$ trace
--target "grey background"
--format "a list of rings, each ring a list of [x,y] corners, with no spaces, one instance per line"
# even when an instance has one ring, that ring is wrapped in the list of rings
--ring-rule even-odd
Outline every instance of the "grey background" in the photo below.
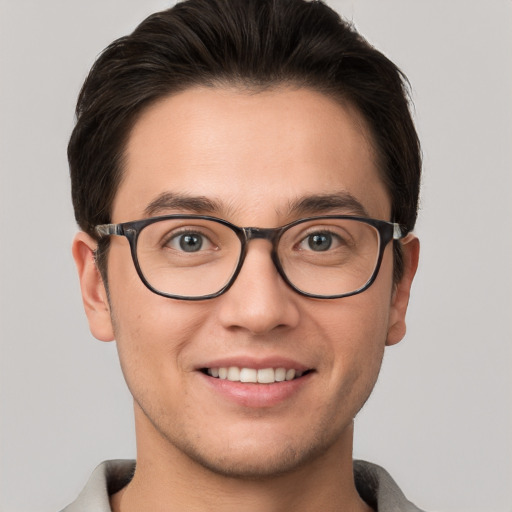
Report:
[[[356,28],[404,69],[413,84],[417,124],[424,147],[425,165],[421,212],[417,230],[422,242],[422,260],[413,292],[406,340],[388,350],[376,391],[356,421],[355,455],[382,464],[392,473],[410,499],[430,511],[499,512],[512,510],[512,61],[512,2],[508,0],[365,0],[332,0],[331,5],[355,22]],[[1,405],[0,420],[0,511],[55,511],[75,498],[94,466],[104,459],[134,457],[131,403],[116,360],[115,345],[96,342],[88,332],[69,246],[75,229],[70,201],[65,148],[73,122],[73,109],[78,90],[94,58],[111,40],[130,31],[146,15],[169,5],[164,0],[23,0],[0,0],[0,380]]]

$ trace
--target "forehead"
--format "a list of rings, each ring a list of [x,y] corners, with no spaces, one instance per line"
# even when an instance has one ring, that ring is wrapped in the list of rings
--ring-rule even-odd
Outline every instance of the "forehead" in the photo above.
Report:
[[[220,211],[204,211],[228,217],[231,221],[246,225],[276,224],[288,220],[290,206],[309,196],[334,195],[349,195],[358,201],[370,216],[387,219],[390,211],[388,195],[380,179],[369,131],[357,111],[322,94],[308,89],[282,88],[253,93],[236,89],[196,87],[162,99],[144,111],[132,129],[126,145],[123,177],[114,201],[112,216],[113,223],[145,217],[150,204],[163,194],[207,198]]]

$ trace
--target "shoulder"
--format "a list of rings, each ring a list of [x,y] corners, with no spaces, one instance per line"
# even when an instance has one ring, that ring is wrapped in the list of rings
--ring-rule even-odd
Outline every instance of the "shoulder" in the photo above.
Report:
[[[135,468],[135,461],[131,460],[109,460],[101,463],[92,473],[86,485],[76,500],[60,512],[111,512],[109,500],[109,496],[122,488],[128,484],[133,476]]]
[[[356,487],[361,497],[372,507],[379,512],[424,512],[407,499],[397,484],[385,469],[375,464],[359,460],[354,460],[354,475]]]

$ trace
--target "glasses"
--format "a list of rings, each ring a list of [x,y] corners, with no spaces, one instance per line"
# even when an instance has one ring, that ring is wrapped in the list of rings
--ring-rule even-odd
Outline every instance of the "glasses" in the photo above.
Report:
[[[227,291],[233,284],[242,267],[250,239],[266,239],[272,244],[270,256],[279,274],[288,285],[301,295],[325,299],[341,298],[361,293],[373,283],[378,273],[385,248],[389,242],[403,237],[400,226],[395,223],[360,217],[335,215],[304,218],[277,228],[238,227],[225,220],[209,216],[180,214],[162,216],[118,224],[97,225],[95,229],[100,239],[112,235],[124,236],[128,239],[135,268],[144,285],[158,295],[180,300],[202,300],[216,297]]]

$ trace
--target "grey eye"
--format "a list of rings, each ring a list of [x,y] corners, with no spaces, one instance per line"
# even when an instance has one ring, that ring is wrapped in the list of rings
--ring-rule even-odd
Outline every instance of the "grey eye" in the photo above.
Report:
[[[203,244],[203,238],[200,234],[190,233],[189,234],[179,235],[179,246],[183,251],[188,252],[194,252],[198,251],[202,248]]]
[[[314,251],[325,251],[331,248],[332,242],[332,236],[328,233],[317,233],[311,235],[307,237],[307,242],[310,249]]]

